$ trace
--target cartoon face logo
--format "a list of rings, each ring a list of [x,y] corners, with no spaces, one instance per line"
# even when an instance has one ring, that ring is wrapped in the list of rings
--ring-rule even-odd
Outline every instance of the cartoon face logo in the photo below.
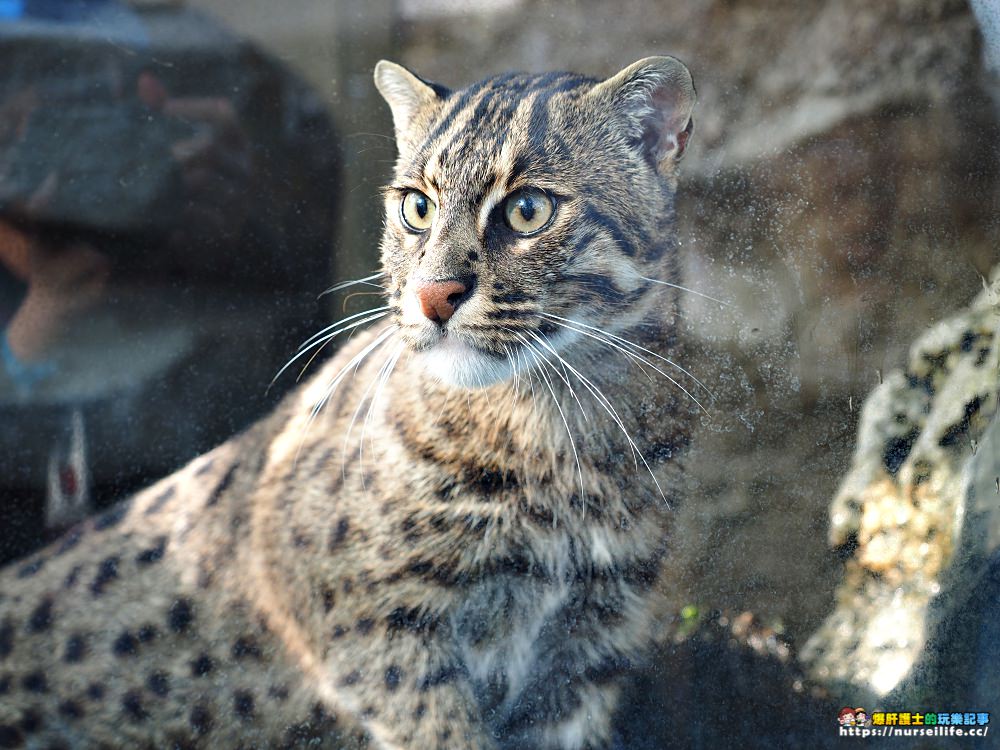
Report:
[[[867,726],[869,722],[868,715],[863,707],[859,707],[855,709],[855,722],[857,726]]]
[[[842,726],[854,726],[856,722],[856,710],[849,707],[843,707],[838,714],[838,723]]]

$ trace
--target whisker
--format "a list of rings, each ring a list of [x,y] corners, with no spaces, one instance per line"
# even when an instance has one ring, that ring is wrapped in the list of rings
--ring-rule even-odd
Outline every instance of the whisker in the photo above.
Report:
[[[390,305],[384,305],[379,307],[373,308],[347,316],[329,325],[310,337],[299,346],[299,352],[308,347],[308,345],[328,332],[349,321],[363,316],[367,314],[383,311],[389,311]]]
[[[317,300],[329,294],[336,292],[354,285],[366,285],[384,289],[383,285],[372,283],[375,280],[385,275],[384,271],[379,272],[363,278],[348,281],[340,282],[336,284],[319,294]]]
[[[612,348],[621,352],[631,359],[649,367],[661,375],[678,388],[693,401],[707,415],[711,417],[711,413],[703,406],[699,400],[690,393],[687,389],[668,374],[653,364],[638,355],[611,341],[583,330],[577,329],[561,323],[556,323],[564,328],[590,337]]]
[[[732,303],[727,302],[698,291],[673,283],[647,277],[641,275],[639,278],[646,281],[678,289],[707,299],[726,307],[732,307]]]
[[[300,372],[297,380],[301,378],[305,371],[318,354],[322,347],[336,336],[343,332],[384,317],[389,313],[385,312],[379,312],[368,317],[345,326],[328,334],[326,337],[307,346],[303,345],[300,349],[278,372],[274,377],[268,387],[268,391],[285,371],[311,349],[315,347],[320,347],[310,358]],[[365,311],[369,313],[373,311]]]
[[[550,380],[544,369],[540,368],[539,373],[547,386],[564,425],[568,439],[569,438],[577,469],[581,494],[580,498],[582,506],[586,508],[586,496],[581,464],[570,426]],[[558,374],[558,372],[538,350],[525,339],[515,334],[535,357],[546,363]],[[553,526],[556,526],[556,518],[553,514]]]
[[[622,432],[630,446],[633,453],[633,457],[636,462],[636,468],[638,468],[638,461],[641,460],[651,477],[662,499],[667,503],[666,497],[660,484],[644,456],[625,427],[623,422],[611,403],[599,388],[583,375],[571,364],[563,358],[551,346],[545,345],[554,355],[561,359],[573,374],[587,387],[616,423]]]
[[[713,399],[715,395],[710,389],[688,370],[680,365],[654,351],[604,330],[581,322],[543,312],[542,315],[560,321],[584,328],[615,340],[646,353],[672,366],[689,377]],[[651,363],[640,357],[645,364],[654,369],[680,388],[707,413],[706,409],[682,385]],[[603,340],[606,344],[620,348],[609,340]],[[588,335],[584,330],[576,330],[580,334]]]
[[[311,426],[322,409],[327,404],[340,383],[353,366],[355,373],[363,360],[398,330],[398,326],[391,324],[384,329],[358,353],[351,358],[338,372],[327,387],[323,395],[314,405],[306,424],[303,429],[303,434],[296,452],[295,463],[297,464],[299,454],[305,439]]]

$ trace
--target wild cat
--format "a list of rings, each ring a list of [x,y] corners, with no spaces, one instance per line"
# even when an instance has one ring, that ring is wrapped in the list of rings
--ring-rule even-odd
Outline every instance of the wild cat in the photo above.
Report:
[[[392,110],[399,153],[393,182],[386,190],[381,273],[360,281],[384,289],[385,304],[348,318],[305,343],[299,363],[340,333],[362,329],[341,352],[259,424],[0,576],[0,747],[195,747],[560,748],[608,748],[622,676],[651,640],[672,503],[683,486],[676,458],[685,443],[698,384],[679,362],[674,214],[675,168],[691,133],[695,92],[688,69],[674,58],[652,56],[601,82],[571,73],[501,75],[453,92],[384,60],[375,69],[375,83]]]

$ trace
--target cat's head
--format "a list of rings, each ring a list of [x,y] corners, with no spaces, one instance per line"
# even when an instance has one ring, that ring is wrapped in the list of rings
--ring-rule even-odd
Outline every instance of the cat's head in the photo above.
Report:
[[[510,378],[515,371],[542,366],[540,357],[571,356],[576,348],[601,348],[598,330],[612,335],[634,324],[658,302],[669,309],[672,291],[652,280],[669,280],[674,272],[673,219],[674,168],[692,131],[695,91],[687,67],[672,57],[642,59],[603,82],[570,73],[502,75],[454,92],[425,81],[400,66],[383,60],[375,67],[375,84],[392,109],[399,155],[393,183],[385,191],[386,214],[381,256],[392,317],[405,341],[423,359],[430,374],[460,387],[482,387]]]

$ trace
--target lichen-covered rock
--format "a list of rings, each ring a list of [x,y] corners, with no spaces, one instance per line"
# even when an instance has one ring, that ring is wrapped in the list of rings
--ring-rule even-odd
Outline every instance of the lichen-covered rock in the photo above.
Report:
[[[996,548],[1000,522],[982,502],[984,480],[991,485],[997,464],[990,424],[995,425],[1000,384],[1000,266],[969,308],[931,328],[914,343],[906,372],[892,372],[870,396],[863,410],[853,464],[831,506],[830,544],[854,550],[836,595],[836,608],[801,653],[815,679],[874,699],[899,687],[922,658],[929,639],[955,606],[962,604],[987,556]]]

